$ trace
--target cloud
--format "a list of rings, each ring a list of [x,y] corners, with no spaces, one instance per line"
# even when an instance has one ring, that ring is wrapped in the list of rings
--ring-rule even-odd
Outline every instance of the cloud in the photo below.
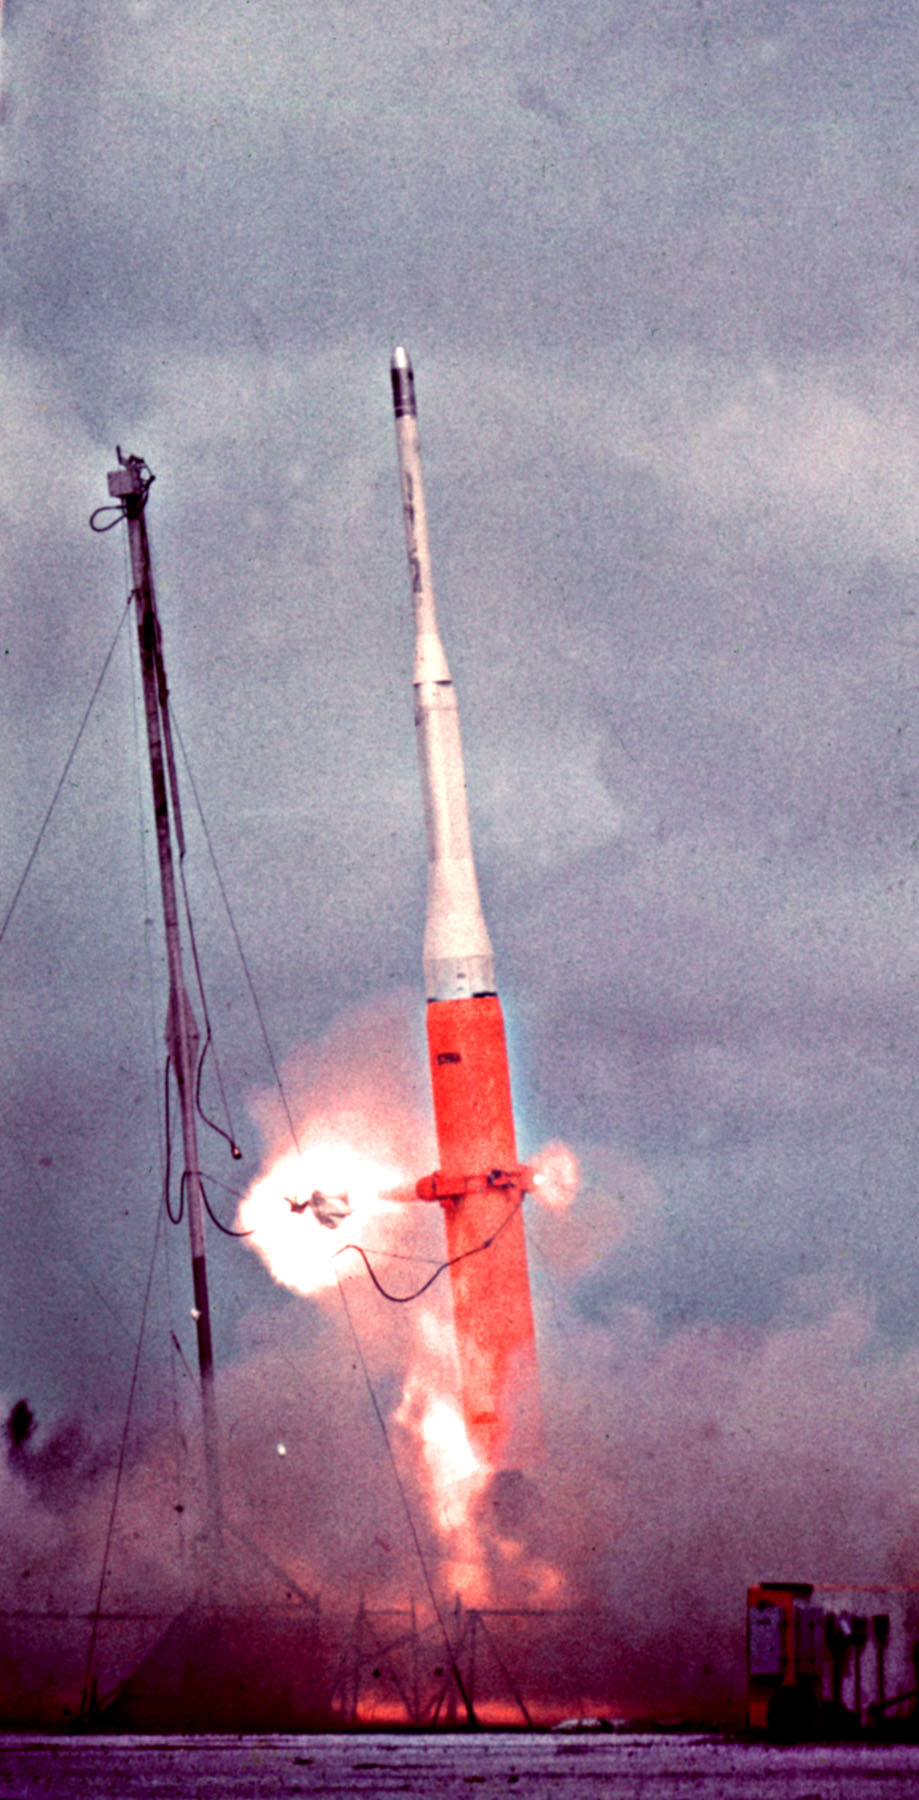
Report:
[[[858,1452],[908,1484],[891,1423],[915,1332],[913,1216],[916,586],[911,123],[903,92],[905,21],[866,10],[759,6],[719,18],[666,3],[644,18],[592,0],[564,21],[503,6],[417,9],[134,5],[61,5],[50,32],[6,8],[3,637],[4,867],[18,880],[128,594],[123,541],[85,531],[117,443],[147,455],[157,475],[149,516],[175,713],[276,1056],[298,1095],[331,1092],[362,1039],[376,1047],[361,1080],[393,1101],[386,1051],[430,1136],[420,1027],[424,846],[411,723],[409,618],[386,368],[394,337],[415,356],[439,610],[462,711],[474,841],[512,1031],[520,1121],[532,1141],[569,1140],[587,1169],[583,1235],[545,1247],[536,1285],[574,1356],[616,1354],[658,1408],[652,1427],[617,1398],[623,1442],[662,1468],[670,1430],[703,1486],[726,1469],[734,1540],[779,1553],[793,1533],[744,1537],[740,1492],[777,1450],[795,1355],[817,1371],[801,1415],[794,1503],[806,1508],[806,1435],[837,1466],[816,1419],[822,1382],[838,1429],[873,1356],[881,1435]],[[6,942],[5,1154],[9,1379],[46,1417],[89,1416],[105,1368],[124,1367],[160,1194],[162,953],[130,677],[120,648]],[[287,1478],[308,1456],[291,1430],[300,1377],[285,1371],[324,1331],[330,1357],[307,1416],[325,1446],[347,1342],[327,1320],[288,1312],[255,1261],[222,1240],[213,1250],[220,1365],[239,1369],[240,1438],[281,1517],[277,1544],[294,1554]],[[268,1081],[244,980],[231,962],[206,843],[186,784],[187,873],[216,1033],[249,1172],[261,1152],[245,1099]],[[653,1573],[654,1538],[705,1566],[699,1520],[661,1514],[650,1476],[628,1490],[637,1565]],[[798,1282],[830,1283],[829,1326],[801,1319]],[[874,1324],[862,1347],[849,1342],[834,1282]],[[758,1461],[737,1450],[755,1407],[770,1417]],[[616,1534],[622,1467],[611,1462],[602,1531]],[[708,1395],[684,1422],[667,1412],[666,1393]],[[727,1449],[705,1431],[744,1417]],[[339,1523],[327,1526],[335,1567],[346,1563]],[[352,1007],[381,1005],[382,1033]]]

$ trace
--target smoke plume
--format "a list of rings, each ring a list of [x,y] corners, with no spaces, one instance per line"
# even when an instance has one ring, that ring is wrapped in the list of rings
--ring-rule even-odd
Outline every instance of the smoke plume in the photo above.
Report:
[[[912,1573],[919,1458],[919,1352],[885,1348],[870,1309],[856,1297],[820,1282],[788,1286],[785,1323],[753,1331],[702,1324],[667,1332],[647,1306],[613,1305],[598,1316],[594,1276],[638,1237],[652,1247],[661,1230],[661,1196],[635,1159],[608,1151],[608,1192],[591,1185],[561,1206],[528,1199],[546,1454],[533,1468],[477,1473],[452,1446],[439,1476],[418,1435],[428,1388],[446,1404],[455,1378],[447,1274],[415,1303],[396,1305],[375,1289],[356,1255],[340,1257],[341,1279],[306,1297],[271,1284],[246,1321],[235,1362],[220,1371],[225,1597],[250,1609],[315,1595],[325,1613],[428,1605],[427,1581],[448,1612],[458,1588],[467,1607],[532,1609],[544,1616],[527,1674],[546,1707],[591,1704],[616,1713],[737,1719],[742,1703],[745,1586],[759,1577],[846,1583],[906,1582]],[[4,1606],[93,1608],[115,1484],[115,1429],[35,1422],[21,1400],[6,1419]],[[294,1116],[305,1143],[316,1127],[399,1165],[413,1180],[434,1161],[419,1048],[406,1007],[353,1014],[287,1076]],[[177,1608],[194,1574],[201,1514],[194,1394],[184,1401],[178,1445],[159,1417],[140,1420],[123,1469],[102,1605]],[[393,1292],[410,1292],[443,1255],[436,1208],[407,1204],[367,1231],[374,1263]],[[271,1159],[284,1149],[285,1122],[275,1103],[256,1101]],[[351,1239],[348,1219],[329,1238]]]

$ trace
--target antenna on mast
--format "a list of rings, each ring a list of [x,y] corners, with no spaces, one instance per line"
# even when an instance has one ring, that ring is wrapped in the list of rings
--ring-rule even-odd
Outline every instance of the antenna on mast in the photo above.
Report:
[[[168,694],[145,516],[147,499],[154,477],[142,457],[124,455],[116,446],[119,468],[108,474],[108,490],[117,507],[98,509],[126,518],[141,669],[169,975],[169,998],[165,1035],[179,1093],[184,1160],[183,1184],[189,1228],[202,1412],[206,1497],[206,1581],[214,1595],[221,1536],[220,1479],[212,1336],[205,1253],[205,1205],[198,1153],[195,1102],[199,1033],[184,980],[173,854],[173,833],[180,857],[184,854],[184,839],[168,703]],[[91,522],[95,530],[110,530],[110,525],[95,525],[96,513]]]

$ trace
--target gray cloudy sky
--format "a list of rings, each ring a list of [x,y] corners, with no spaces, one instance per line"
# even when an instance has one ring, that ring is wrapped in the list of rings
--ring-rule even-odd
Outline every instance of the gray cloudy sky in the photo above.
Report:
[[[296,1063],[349,1013],[396,1007],[414,1036],[421,1107],[423,842],[411,719],[409,611],[388,382],[390,346],[403,340],[415,362],[439,610],[463,715],[474,839],[512,1041],[523,1150],[563,1138],[582,1159],[590,1252],[571,1275],[570,1316],[614,1335],[624,1306],[642,1306],[664,1337],[698,1323],[763,1330],[812,1318],[849,1293],[875,1318],[873,1354],[901,1355],[917,1336],[916,1127],[919,608],[916,7],[865,0],[582,0],[582,4],[312,0],[58,0],[53,9],[6,0],[3,55],[2,864],[2,906],[14,893],[128,592],[121,536],[88,533],[117,441],[157,471],[149,515],[175,710],[279,1061]],[[160,988],[151,1007],[146,949],[160,979],[159,898],[143,888],[130,659],[125,635],[0,953],[4,1000],[0,1390],[49,1412],[84,1411],[120,1383],[150,1250],[157,1191]],[[188,797],[191,887],[236,1124],[254,1172],[261,1148],[249,1101],[270,1079]],[[256,1260],[220,1239],[214,1247],[220,1354],[240,1356],[245,1322],[281,1302]]]

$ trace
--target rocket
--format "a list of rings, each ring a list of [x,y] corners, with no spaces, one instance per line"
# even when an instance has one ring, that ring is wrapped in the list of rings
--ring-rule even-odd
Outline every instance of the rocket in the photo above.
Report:
[[[402,346],[393,352],[391,369],[397,445],[415,630],[414,711],[427,838],[428,882],[423,962],[427,997],[427,1032],[439,1169],[416,1184],[419,1199],[440,1202],[444,1215],[464,1419],[470,1443],[484,1465],[493,1469],[520,1463],[538,1452],[540,1434],[536,1352],[527,1263],[523,1200],[533,1174],[518,1161],[503,1015],[496,988],[493,951],[482,910],[471,843],[457,699],[438,630],[429,549],[412,366]]]

